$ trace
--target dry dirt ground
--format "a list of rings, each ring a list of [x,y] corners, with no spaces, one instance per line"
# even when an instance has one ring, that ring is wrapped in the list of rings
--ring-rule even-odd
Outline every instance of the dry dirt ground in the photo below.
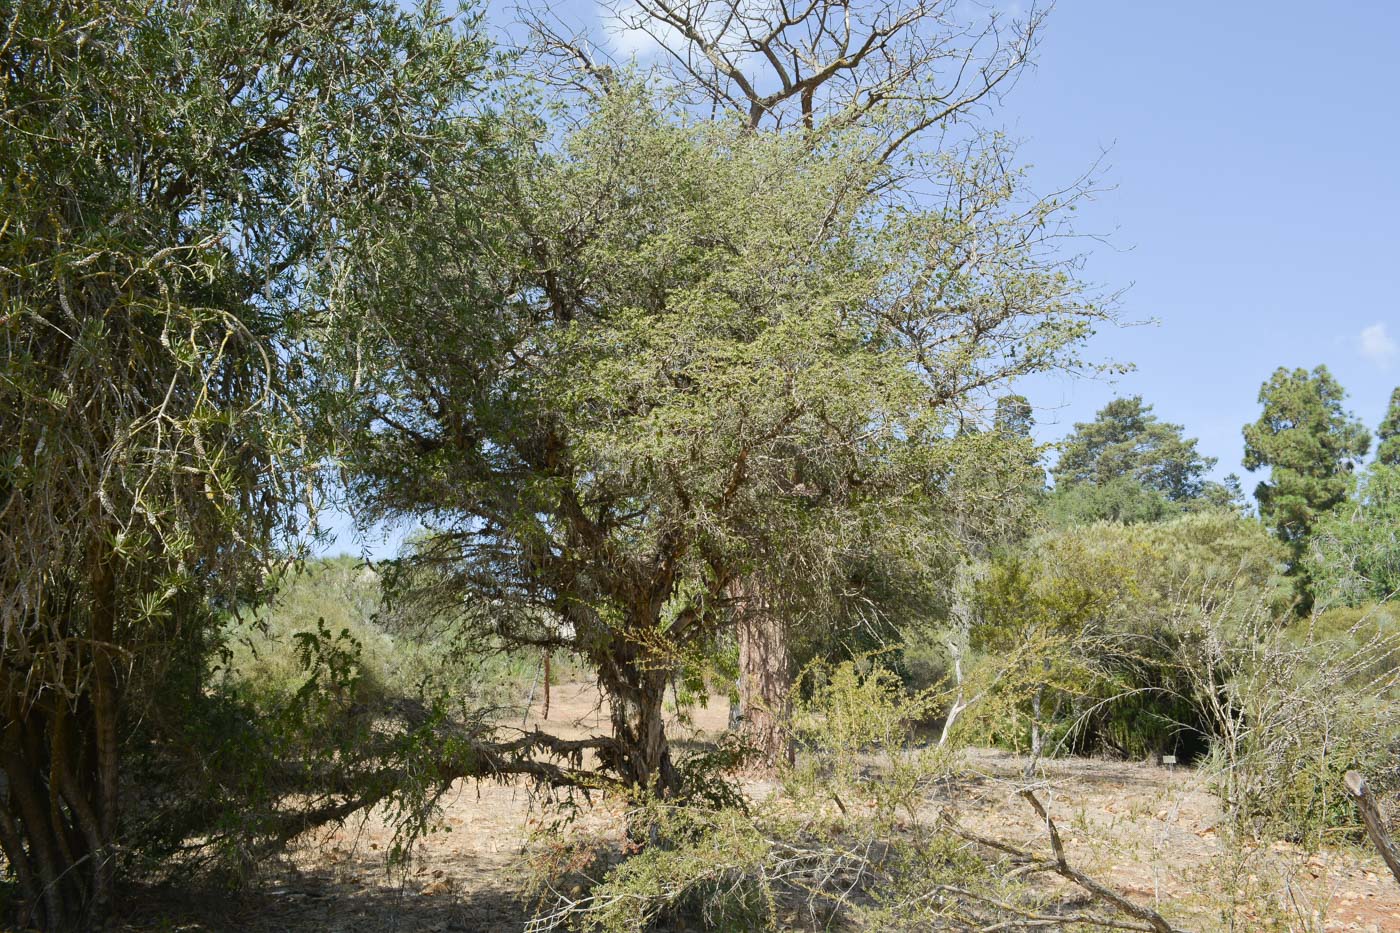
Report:
[[[1400,890],[1376,854],[1350,847],[1312,856],[1283,844],[1245,851],[1224,844],[1217,805],[1197,771],[1082,759],[1046,763],[1038,790],[1058,825],[1073,865],[1140,902],[1189,905],[1190,914],[1176,917],[1190,929],[1400,932]],[[255,889],[236,895],[208,891],[154,892],[134,907],[122,926],[128,930],[196,931],[275,930],[297,931],[467,931],[471,933],[519,932],[529,912],[518,896],[524,882],[520,853],[542,812],[524,784],[462,784],[444,800],[443,830],[421,843],[407,873],[387,874],[384,855],[393,835],[373,816],[306,840]],[[1024,761],[1004,752],[976,751],[969,756],[968,774],[951,789],[961,821],[972,829],[1043,852],[1044,827],[1016,793]],[[608,727],[592,685],[555,686],[548,727],[579,738]],[[726,701],[714,700],[687,724],[673,723],[676,734],[699,737],[725,727]],[[615,829],[618,815],[596,806],[581,818],[600,832]],[[1247,902],[1275,905],[1264,913],[1231,905]],[[750,784],[749,792],[760,796],[767,788]],[[1228,914],[1236,918],[1232,928],[1222,923]]]

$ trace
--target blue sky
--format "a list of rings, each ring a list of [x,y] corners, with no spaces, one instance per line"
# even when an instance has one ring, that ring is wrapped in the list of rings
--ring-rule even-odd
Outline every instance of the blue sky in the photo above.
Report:
[[[1142,394],[1163,418],[1184,424],[1204,452],[1220,459],[1217,474],[1242,470],[1241,426],[1258,415],[1257,388],[1276,367],[1327,365],[1350,392],[1349,405],[1373,429],[1400,377],[1400,303],[1393,282],[1400,264],[1398,148],[1400,144],[1400,3],[1215,2],[1142,3],[1107,0],[1061,0],[1050,19],[1036,69],[1024,77],[1000,114],[1042,186],[1069,179],[1108,147],[1110,190],[1082,212],[1085,232],[1113,231],[1111,247],[1092,244],[1088,275],[1110,287],[1130,286],[1121,305],[1126,319],[1156,318],[1158,325],[1103,331],[1090,346],[1101,355],[1134,363],[1138,369],[1114,384],[1050,379],[1030,387],[1046,440],[1056,439],[1116,394]]]
[[[1153,325],[1103,329],[1090,344],[1091,357],[1136,364],[1136,370],[1111,382],[1056,377],[1023,386],[1037,408],[1040,440],[1055,441],[1117,394],[1142,394],[1162,418],[1183,424],[1205,454],[1219,458],[1216,475],[1240,471],[1247,491],[1257,480],[1242,472],[1241,426],[1258,415],[1257,389],[1275,368],[1328,366],[1350,393],[1349,406],[1374,430],[1400,377],[1400,299],[1393,284],[1400,267],[1400,74],[1400,2],[1301,3],[1296,0],[1150,3],[1127,0],[1060,0],[1050,19],[1035,69],[1026,74],[991,121],[1019,140],[1035,184],[1048,191],[1075,179],[1107,148],[1105,183],[1114,187],[1080,212],[1083,233],[1110,233],[1108,245],[1086,240],[1087,275],[1111,290],[1127,287],[1120,309],[1127,320],[1155,319]],[[332,550],[360,552],[343,516],[333,517],[340,538]],[[366,543],[373,557],[391,553],[397,536]],[[490,11],[498,27],[509,9],[498,1]]]

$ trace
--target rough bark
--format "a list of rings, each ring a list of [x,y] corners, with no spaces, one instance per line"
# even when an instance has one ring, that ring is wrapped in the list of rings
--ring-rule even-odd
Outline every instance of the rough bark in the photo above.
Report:
[[[665,729],[663,700],[671,670],[657,660],[646,658],[646,652],[626,639],[617,639],[596,662],[600,684],[609,702],[614,745],[603,762],[622,783],[640,793],[652,793],[663,797],[675,795],[681,790],[680,778],[673,765]]]
[[[0,740],[0,845],[21,892],[17,920],[47,930],[77,930],[97,927],[112,910],[116,881],[115,853],[119,829],[119,722],[122,679],[117,660],[117,575],[110,549],[96,544],[87,570],[90,599],[84,609],[55,603],[56,633],[43,648],[54,653],[66,652],[71,672],[48,690],[31,693],[22,682],[0,676],[4,718]]]
[[[1397,881],[1400,882],[1400,848],[1389,835],[1386,826],[1386,821],[1379,805],[1371,793],[1365,777],[1357,771],[1347,771],[1344,777],[1344,783],[1348,793],[1357,804],[1369,837],[1378,850]]]
[[[743,734],[759,754],[761,763],[770,767],[782,762],[792,763],[793,753],[789,730],[790,710],[791,667],[787,627],[781,616],[771,610],[758,581],[745,581],[738,589],[736,618],[740,668],[739,691]]]
[[[551,650],[546,649],[543,656],[543,706],[541,720],[548,720],[551,702]]]
[[[120,682],[116,660],[117,625],[116,579],[110,556],[101,548],[95,573],[95,599],[92,624],[93,682],[91,699],[93,728],[97,845],[92,853],[90,912],[95,919],[103,919],[111,908],[115,882],[115,865],[113,855],[118,832],[120,756],[118,725],[120,702]]]
[[[60,703],[55,707],[32,706],[21,715],[8,715],[0,748],[0,769],[4,776],[4,794],[0,801],[0,845],[20,887],[21,897],[17,919],[23,924],[50,930],[74,930],[92,928],[110,906],[112,883],[110,837],[105,836],[93,802],[99,795],[95,769],[96,731],[90,703],[79,703],[77,712]],[[83,784],[74,775],[93,776]]]

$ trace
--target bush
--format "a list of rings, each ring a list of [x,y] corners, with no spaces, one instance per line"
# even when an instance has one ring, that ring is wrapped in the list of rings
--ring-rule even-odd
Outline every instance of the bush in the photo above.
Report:
[[[1014,716],[1001,721],[993,739],[1023,747],[1027,730],[1051,751],[1112,751],[1127,757],[1160,756],[1169,751],[1186,760],[1201,752],[1212,728],[1193,701],[1182,668],[1191,643],[1200,637],[1201,621],[1220,607],[1261,604],[1275,612],[1287,605],[1288,590],[1281,575],[1284,552],[1258,523],[1229,512],[1207,511],[1152,525],[1095,524],[1050,532],[992,560],[974,589],[973,646],[1019,664],[1010,680],[1023,683]],[[1027,652],[1026,645],[1042,643],[1039,652]]]
[[[1357,607],[1370,602],[1389,600],[1400,590],[1400,467],[1376,464],[1361,476],[1353,500],[1324,515],[1309,538],[1303,569],[1312,584],[1318,607],[1325,609],[1341,606]]]
[[[1336,616],[1323,625],[1317,618],[1282,626],[1266,611],[1257,610],[1249,617],[1238,613],[1228,626],[1212,618],[1184,669],[1192,679],[1197,702],[1213,724],[1210,773],[1234,830],[1248,839],[1286,839],[1313,849],[1340,835],[1355,835],[1358,829],[1356,809],[1343,792],[1342,775],[1353,768],[1369,775],[1389,776],[1393,771],[1400,724],[1393,713],[1400,698],[1400,670],[1393,663],[1400,646],[1400,627],[1364,616],[1338,632]]]
[[[370,696],[450,696],[467,708],[519,706],[540,674],[540,655],[509,654],[483,646],[462,647],[432,625],[433,620],[417,618],[406,608],[385,605],[378,572],[353,557],[336,557],[309,562],[302,572],[287,578],[273,601],[250,618],[229,618],[221,633],[229,650],[221,673],[226,681],[241,684],[240,689],[284,696],[298,689],[305,675],[296,649],[299,637],[323,627],[336,635],[344,634],[358,645],[360,674],[357,685],[362,701]],[[553,666],[555,678],[570,676],[569,658],[557,657]]]
[[[311,561],[301,573],[286,577],[270,605],[208,626],[219,637],[165,670],[161,701],[133,710],[131,771],[127,783],[132,852],[140,854],[146,875],[154,865],[169,876],[213,868],[235,884],[243,881],[299,832],[374,804],[389,805],[405,845],[431,828],[433,805],[452,768],[469,764],[474,739],[486,738],[506,707],[517,709],[540,673],[541,659],[500,654],[472,655],[426,637],[383,604],[377,573],[350,557]],[[555,667],[567,676],[567,663]]]

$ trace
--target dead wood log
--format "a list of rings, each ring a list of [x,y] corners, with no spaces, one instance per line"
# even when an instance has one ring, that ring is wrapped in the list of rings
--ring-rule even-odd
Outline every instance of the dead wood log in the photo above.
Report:
[[[1348,793],[1356,803],[1361,814],[1368,836],[1379,851],[1398,883],[1400,883],[1400,848],[1390,836],[1379,804],[1372,793],[1364,775],[1356,771],[1347,771],[1344,777],[1344,783]]]
[[[1183,933],[1158,913],[1147,906],[1136,903],[1073,867],[1069,862],[1058,830],[1045,807],[1030,789],[1022,789],[1020,794],[1036,812],[1046,827],[1052,851],[1051,857],[1046,858],[1002,841],[981,835],[966,829],[946,815],[945,823],[952,832],[969,841],[1009,855],[1018,867],[1013,874],[1023,876],[1044,872],[1055,873],[1076,885],[1098,902],[1106,904],[1142,923],[1133,923],[1102,918],[1079,918],[1079,922],[1110,928],[1140,930],[1146,933]]]

